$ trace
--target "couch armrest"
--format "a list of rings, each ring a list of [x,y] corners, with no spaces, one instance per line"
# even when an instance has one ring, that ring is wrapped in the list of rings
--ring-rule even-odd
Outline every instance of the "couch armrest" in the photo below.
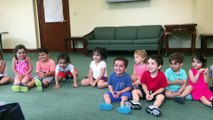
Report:
[[[94,30],[93,30],[87,34],[83,36],[83,45],[85,49],[85,54],[88,55],[88,53],[87,50],[88,52],[87,47],[88,41],[89,39],[93,39],[94,37]]]

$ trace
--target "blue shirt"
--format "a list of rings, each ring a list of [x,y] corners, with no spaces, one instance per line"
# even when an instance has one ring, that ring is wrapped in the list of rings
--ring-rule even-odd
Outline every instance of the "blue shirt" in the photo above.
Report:
[[[108,80],[108,85],[111,85],[112,86],[114,91],[120,91],[126,88],[127,87],[132,87],[132,81],[130,75],[125,72],[125,73],[120,76],[116,75],[116,73],[114,72],[112,72],[109,77]]]
[[[173,82],[177,80],[187,80],[187,75],[184,69],[180,68],[181,69],[177,72],[175,72],[170,68],[168,68],[167,70],[166,68],[165,75],[168,81]],[[180,88],[181,86],[178,84],[174,84],[176,85],[170,85],[165,89],[170,90],[174,92],[177,92]]]

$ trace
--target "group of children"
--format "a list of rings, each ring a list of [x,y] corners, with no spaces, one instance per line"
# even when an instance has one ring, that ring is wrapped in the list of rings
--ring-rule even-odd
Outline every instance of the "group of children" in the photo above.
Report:
[[[157,55],[152,55],[148,57],[144,50],[136,50],[134,53],[134,57],[135,63],[132,76],[125,72],[128,64],[128,60],[126,58],[120,57],[114,59],[114,72],[111,73],[108,79],[108,87],[109,91],[103,95],[105,102],[99,104],[99,109],[101,110],[108,111],[113,109],[112,102],[120,102],[120,106],[117,109],[119,113],[128,114],[134,109],[138,110],[142,108],[140,101],[140,99],[144,99],[148,101],[153,101],[153,104],[145,108],[146,112],[155,116],[160,116],[161,114],[160,106],[161,106],[165,99],[165,98],[172,99],[176,102],[182,104],[185,102],[185,99],[189,100],[193,100],[200,101],[204,104],[212,108],[213,108],[213,90],[212,92],[213,86],[208,87],[209,71],[206,65],[207,63],[207,59],[203,53],[198,52],[192,55],[192,67],[188,70],[188,75],[182,67],[184,59],[184,54],[176,52],[170,55],[169,59],[170,67],[165,72],[161,71],[163,64],[163,60],[161,56]],[[211,79],[213,79],[212,74]],[[212,73],[212,69],[210,73]],[[213,66],[210,67],[213,68]]]
[[[169,58],[170,67],[165,72],[161,71],[163,64],[163,60],[161,56],[155,55],[148,56],[145,50],[136,50],[134,53],[134,62],[135,62],[132,75],[130,76],[126,71],[128,64],[128,60],[124,57],[118,57],[114,59],[113,64],[114,71],[107,77],[107,65],[105,61],[107,59],[106,50],[98,47],[93,50],[93,59],[90,64],[88,74],[81,82],[81,86],[96,86],[99,88],[108,88],[109,91],[103,95],[104,102],[99,104],[99,109],[108,111],[113,109],[112,102],[120,102],[120,107],[117,109],[119,113],[128,114],[134,109],[142,109],[140,99],[144,99],[148,101],[154,101],[152,105],[145,108],[146,112],[159,117],[161,113],[160,107],[166,98],[172,99],[181,104],[185,103],[185,99],[192,100],[199,100],[204,104],[213,108],[213,87],[208,88],[209,70],[206,65],[207,63],[207,58],[201,53],[197,53],[192,56],[192,67],[188,70],[188,75],[182,67],[183,66],[184,56],[182,53],[172,53]],[[36,85],[38,91],[43,91],[44,88],[54,81],[55,83],[55,88],[60,88],[59,81],[64,80],[70,81],[73,80],[73,86],[74,88],[78,87],[77,78],[78,72],[74,65],[71,64],[69,55],[62,53],[58,55],[57,64],[53,60],[49,58],[49,52],[47,48],[38,48],[38,60],[36,63],[36,76],[32,77],[31,73],[33,69],[33,66],[30,58],[26,54],[26,49],[24,45],[20,44],[14,48],[14,56],[12,60],[12,69],[14,73],[14,78],[12,90],[16,92],[27,92],[31,88]],[[0,84],[10,83],[11,79],[6,72],[6,63],[1,54],[0,63]],[[213,79],[212,70],[210,71],[211,79]],[[209,68],[213,69],[213,65]]]
[[[26,49],[24,45],[20,44],[15,47],[13,51],[14,52],[14,56],[12,59],[12,70],[14,73],[14,78],[13,83],[12,90],[16,92],[27,92],[28,90],[36,85],[38,91],[43,91],[44,88],[54,81],[55,83],[55,88],[60,88],[59,80],[69,80],[73,79],[73,87],[78,87],[77,81],[77,77],[78,73],[75,67],[71,64],[70,59],[68,55],[64,53],[59,54],[57,60],[57,66],[54,61],[54,60],[50,59],[49,56],[49,52],[47,48],[40,48],[37,50],[38,54],[38,60],[36,63],[36,68],[35,73],[36,71],[36,76],[32,77],[32,73],[33,67],[31,60],[26,54]],[[0,84],[6,84],[12,81],[11,77],[8,76],[6,72],[6,61],[4,61],[3,56],[4,55],[1,55],[0,66]]]

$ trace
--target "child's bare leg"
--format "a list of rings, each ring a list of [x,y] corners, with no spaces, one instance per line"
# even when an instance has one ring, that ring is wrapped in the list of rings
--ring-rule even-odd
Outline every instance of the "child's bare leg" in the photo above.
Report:
[[[166,90],[165,95],[166,98],[170,98],[170,99],[175,97],[175,96],[174,92],[170,91],[171,90]]]
[[[126,96],[122,96],[120,104],[120,106],[124,106],[124,101],[128,100],[128,97]]]
[[[108,94],[104,94],[104,99],[105,103],[110,104],[111,104],[111,100],[109,95]]]
[[[133,100],[136,102],[139,102],[140,98],[141,96],[142,98],[142,94],[140,90],[136,89],[132,91]]]
[[[19,85],[21,84],[21,79],[20,81],[19,77],[15,77],[14,79],[14,83],[12,84]]]
[[[23,84],[27,84],[29,82],[31,78],[29,76],[25,75],[21,82]]]
[[[17,76],[14,78],[13,87],[12,85],[12,90],[16,92],[19,92],[20,90],[21,78],[20,80],[19,76]]]
[[[90,79],[89,78],[85,78],[87,79],[83,79],[81,82],[81,85],[84,86],[89,86],[90,84]]]
[[[203,95],[200,99],[201,102],[205,105],[212,107],[212,103],[204,96]]]
[[[35,83],[35,80],[33,79],[27,83],[27,87],[31,88],[34,87]]]
[[[12,79],[8,76],[3,77],[0,81],[0,84],[6,84],[10,82],[11,80]]]
[[[183,92],[182,92],[180,96],[183,97],[188,96],[186,95],[190,94],[193,89],[191,85],[187,85]]]
[[[108,85],[108,83],[103,80],[99,80],[97,85],[99,89],[100,88],[106,88]]]
[[[45,88],[46,87],[49,85],[49,81],[45,80],[42,81]]]
[[[165,98],[163,94],[158,94],[156,97],[156,99],[154,103],[154,106],[160,107],[163,102]]]

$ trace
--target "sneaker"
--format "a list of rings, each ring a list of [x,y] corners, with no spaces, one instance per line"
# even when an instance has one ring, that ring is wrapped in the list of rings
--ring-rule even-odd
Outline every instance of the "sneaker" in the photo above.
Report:
[[[37,91],[43,91],[43,88],[41,80],[37,79],[36,78],[35,83],[37,87]]]
[[[12,89],[14,92],[19,92],[20,90],[20,86],[18,85],[14,85],[13,84]]]
[[[189,94],[184,98],[187,100],[193,100],[191,94]]]
[[[179,96],[175,96],[173,99],[174,101],[180,104],[184,104],[185,100],[185,98]]]
[[[113,105],[112,104],[100,103],[99,106],[99,110],[101,110],[108,111],[113,109]]]
[[[119,108],[117,109],[119,113],[125,114],[129,114],[131,112],[131,108],[128,106],[119,106],[121,107],[117,107]]]
[[[160,110],[157,106],[152,105],[147,107],[146,108],[146,112],[152,115],[157,116],[157,117],[161,115],[161,111]]]
[[[28,92],[28,87],[26,85],[22,85],[21,87],[20,85],[20,91],[23,92]]]
[[[124,102],[124,106],[127,106],[131,108],[132,109],[140,110],[142,107],[141,108],[141,103],[139,102],[127,100],[125,101]]]

